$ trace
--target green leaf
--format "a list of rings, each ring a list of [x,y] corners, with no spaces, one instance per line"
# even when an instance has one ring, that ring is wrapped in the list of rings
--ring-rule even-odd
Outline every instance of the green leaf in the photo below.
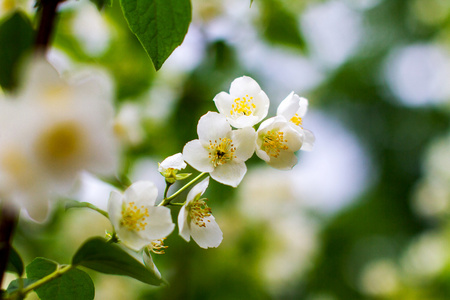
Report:
[[[10,282],[10,283],[7,288],[6,292],[10,295],[17,291],[20,288],[24,288],[33,283],[37,280],[35,279],[19,278]],[[20,298],[18,299],[22,299],[24,298]],[[22,284],[21,282],[22,280]]]
[[[88,274],[83,271],[74,268],[39,287],[34,290],[38,295],[40,299],[49,300],[58,300],[62,299],[67,300],[77,300],[81,299],[86,300],[94,299],[95,293],[94,285]],[[26,271],[28,279],[37,280],[42,278],[54,272],[58,268],[58,264],[56,262],[43,258],[36,258],[26,267]]]
[[[23,262],[20,256],[17,251],[13,248],[11,248],[8,260],[7,271],[14,272],[18,274],[20,276],[22,276],[24,269]]]
[[[304,50],[306,46],[304,39],[300,31],[296,14],[283,7],[279,1],[275,0],[266,0],[262,1],[263,7],[262,19],[261,22],[264,29],[264,37],[269,41],[273,43],[283,44]]]
[[[111,7],[112,5],[112,0],[89,0],[96,5],[98,10],[100,10],[106,5]]]
[[[131,30],[137,37],[150,57],[154,65],[156,70],[159,70],[166,59],[168,58],[175,48],[181,45],[186,34],[191,20],[191,7],[190,0],[120,0],[123,13]]]
[[[17,85],[18,80],[17,68],[24,54],[25,54],[32,48],[34,37],[34,32],[30,21],[24,13],[17,11],[0,24],[0,85],[7,90],[13,90]]]
[[[118,275],[123,275],[131,277],[148,284],[158,286],[164,281],[153,272],[145,267],[143,264],[117,245],[109,243],[105,240],[101,238],[92,238],[80,247],[74,256],[71,262],[75,265],[80,265],[102,273]]]

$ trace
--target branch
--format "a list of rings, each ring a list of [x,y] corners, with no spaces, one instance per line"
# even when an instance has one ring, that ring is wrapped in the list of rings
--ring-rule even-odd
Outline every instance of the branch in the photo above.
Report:
[[[46,52],[49,46],[54,31],[54,27],[57,11],[58,4],[66,0],[41,0],[39,9],[40,13],[40,18],[37,36],[36,37],[35,46],[38,51]]]
[[[0,208],[0,269],[0,287],[8,264],[9,255],[11,247],[12,234],[16,225],[17,221],[17,214],[10,208],[3,204]],[[1,299],[1,293],[0,296]]]

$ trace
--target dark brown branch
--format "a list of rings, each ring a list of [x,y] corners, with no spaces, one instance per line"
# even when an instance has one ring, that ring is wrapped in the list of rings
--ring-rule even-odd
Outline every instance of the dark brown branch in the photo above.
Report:
[[[17,220],[17,216],[15,211],[9,208],[5,205],[0,207],[0,287],[3,280],[4,274],[7,268],[13,232],[16,225]],[[0,293],[0,300],[2,297]]]
[[[55,23],[57,15],[57,8],[59,4],[65,0],[41,0],[39,9],[40,15],[38,31],[36,38],[35,45],[37,50],[42,52],[46,52],[51,42],[52,37],[54,30]]]

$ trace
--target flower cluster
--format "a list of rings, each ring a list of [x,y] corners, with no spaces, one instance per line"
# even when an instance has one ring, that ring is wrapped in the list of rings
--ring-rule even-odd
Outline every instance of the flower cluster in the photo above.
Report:
[[[187,142],[182,152],[168,157],[159,164],[158,170],[165,180],[166,186],[162,201],[157,203],[158,191],[154,183],[147,181],[139,181],[132,184],[123,192],[111,191],[106,211],[93,208],[109,218],[114,230],[109,235],[111,242],[119,242],[131,250],[142,254],[142,261],[157,277],[162,278],[152,259],[151,253],[162,254],[165,248],[164,239],[175,229],[170,208],[179,207],[178,220],[178,234],[188,242],[192,239],[203,249],[218,247],[223,239],[223,234],[203,194],[208,188],[210,177],[217,182],[234,187],[238,186],[247,172],[246,162],[254,153],[272,167],[284,170],[290,169],[298,162],[295,153],[298,149],[311,150],[314,142],[314,135],[301,125],[307,110],[308,101],[292,93],[283,100],[278,108],[276,116],[263,121],[269,111],[269,99],[253,78],[243,76],[232,81],[229,93],[221,92],[213,99],[219,112],[208,112],[200,118],[197,129],[198,139]],[[103,175],[112,174],[115,169],[117,155],[110,93],[103,91],[95,81],[77,82],[63,79],[44,58],[33,59],[25,75],[23,84],[16,94],[0,98],[0,201],[18,210],[22,209],[36,220],[44,220],[54,196],[68,194],[81,170]],[[188,164],[201,173],[170,196],[167,191],[177,182],[190,177],[191,173],[182,173]],[[192,186],[184,202],[173,202],[180,194]],[[262,121],[258,129],[253,127]],[[87,207],[94,208],[90,203]]]
[[[292,169],[297,162],[296,151],[301,150],[311,150],[314,142],[314,136],[312,132],[302,127],[303,118],[307,112],[308,100],[300,97],[292,92],[280,104],[277,111],[277,116],[263,121],[256,132],[253,127],[267,116],[269,105],[269,100],[256,81],[249,77],[244,76],[233,80],[230,89],[230,93],[222,92],[217,95],[214,100],[219,113],[209,112],[200,118],[197,129],[199,139],[187,143],[183,150],[183,155],[186,162],[196,169],[202,172],[208,172],[213,179],[221,183],[235,187],[240,183],[246,172],[245,161],[251,157],[255,151],[258,157],[265,161],[272,167],[283,170]],[[237,129],[232,130],[232,126]]]
[[[223,234],[207,204],[207,199],[202,197],[209,184],[209,177],[204,179],[190,190],[184,202],[171,202],[180,192],[189,187],[207,173],[217,182],[234,187],[238,186],[247,172],[246,162],[254,153],[272,167],[283,170],[291,169],[297,163],[296,150],[311,150],[314,143],[314,136],[311,131],[303,128],[303,118],[307,111],[308,101],[291,92],[279,105],[276,116],[263,121],[256,131],[253,127],[267,116],[269,108],[269,99],[256,81],[249,77],[245,76],[235,79],[231,84],[230,93],[222,92],[215,96],[214,101],[219,112],[208,112],[200,118],[197,128],[198,138],[187,143],[182,152],[169,157],[159,164],[158,172],[165,178],[166,188],[163,201],[155,207],[157,191],[152,182],[137,182],[130,186],[123,195],[112,191],[109,203],[109,215],[117,237],[122,243],[134,250],[143,250],[144,260],[147,266],[160,276],[159,272],[153,262],[150,252],[161,254],[164,248],[163,239],[175,229],[167,206],[181,206],[178,216],[179,235],[189,243],[191,237],[201,248],[218,247],[222,242]],[[202,173],[171,196],[167,196],[168,188],[177,181],[188,178],[191,174],[178,172],[187,167],[186,163]]]

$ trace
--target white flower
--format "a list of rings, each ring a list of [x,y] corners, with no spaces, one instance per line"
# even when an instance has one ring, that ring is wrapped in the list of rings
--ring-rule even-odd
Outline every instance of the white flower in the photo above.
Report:
[[[167,183],[172,184],[176,181],[185,179],[191,175],[190,173],[186,173],[178,174],[178,170],[179,171],[183,169],[187,166],[183,159],[181,152],[176,154],[168,157],[162,162],[158,165],[158,170],[162,176],[164,176]]]
[[[211,213],[211,209],[206,204],[205,199],[200,198],[208,186],[209,182],[209,176],[191,189],[187,196],[186,202],[180,210],[178,217],[179,234],[184,239],[189,242],[191,237],[202,248],[218,247],[223,239],[223,234],[215,220],[214,216]]]
[[[288,121],[303,129],[303,144],[301,150],[312,151],[315,139],[314,134],[310,131],[301,127],[303,121],[303,117],[306,115],[309,103],[307,99],[299,96],[292,91],[280,104],[277,110],[277,116],[282,116]]]
[[[294,125],[281,116],[277,116],[266,120],[260,126],[257,132],[257,138],[256,142],[257,146],[256,152],[257,156],[264,160],[272,167],[283,170],[290,170],[297,162],[297,158],[295,154],[302,146],[303,136],[302,129],[299,127]]]
[[[143,247],[155,240],[164,238],[171,233],[175,226],[172,221],[171,216],[170,209],[162,206],[155,206],[158,191],[156,187],[152,182],[146,181],[139,181],[134,183],[122,194],[112,191],[109,199],[108,208],[109,217],[118,237],[122,243],[131,249],[138,251]]]
[[[158,171],[161,173],[165,172],[171,169],[176,170],[181,170],[185,168],[187,166],[183,159],[182,153],[178,153],[168,157],[159,164]]]
[[[251,78],[246,76],[243,76],[235,79],[231,84],[230,93],[222,92],[215,96],[214,101],[218,111],[226,117],[228,121],[233,127],[238,128],[250,127],[256,124],[266,117],[269,107],[270,102],[266,94],[261,89],[257,82]]]
[[[0,122],[0,189],[0,200],[12,204],[18,208],[24,208],[33,218],[41,220],[45,218],[49,197],[54,198],[54,194],[64,194],[68,192],[81,171],[87,171],[97,174],[108,175],[114,172],[117,160],[116,145],[112,128],[113,109],[110,101],[112,97],[108,90],[103,89],[96,78],[89,78],[83,82],[69,83],[61,78],[57,72],[42,58],[36,58],[29,65],[24,75],[21,86],[14,98],[2,103],[2,116]]]
[[[245,161],[253,155],[255,148],[255,131],[252,127],[248,127],[237,130],[232,130],[229,124],[224,116],[214,112],[209,112],[200,118],[197,129],[199,139],[188,142],[184,147],[183,152],[184,160],[193,167],[202,172],[209,172],[211,177],[218,182],[235,187],[240,183],[247,170]]]

